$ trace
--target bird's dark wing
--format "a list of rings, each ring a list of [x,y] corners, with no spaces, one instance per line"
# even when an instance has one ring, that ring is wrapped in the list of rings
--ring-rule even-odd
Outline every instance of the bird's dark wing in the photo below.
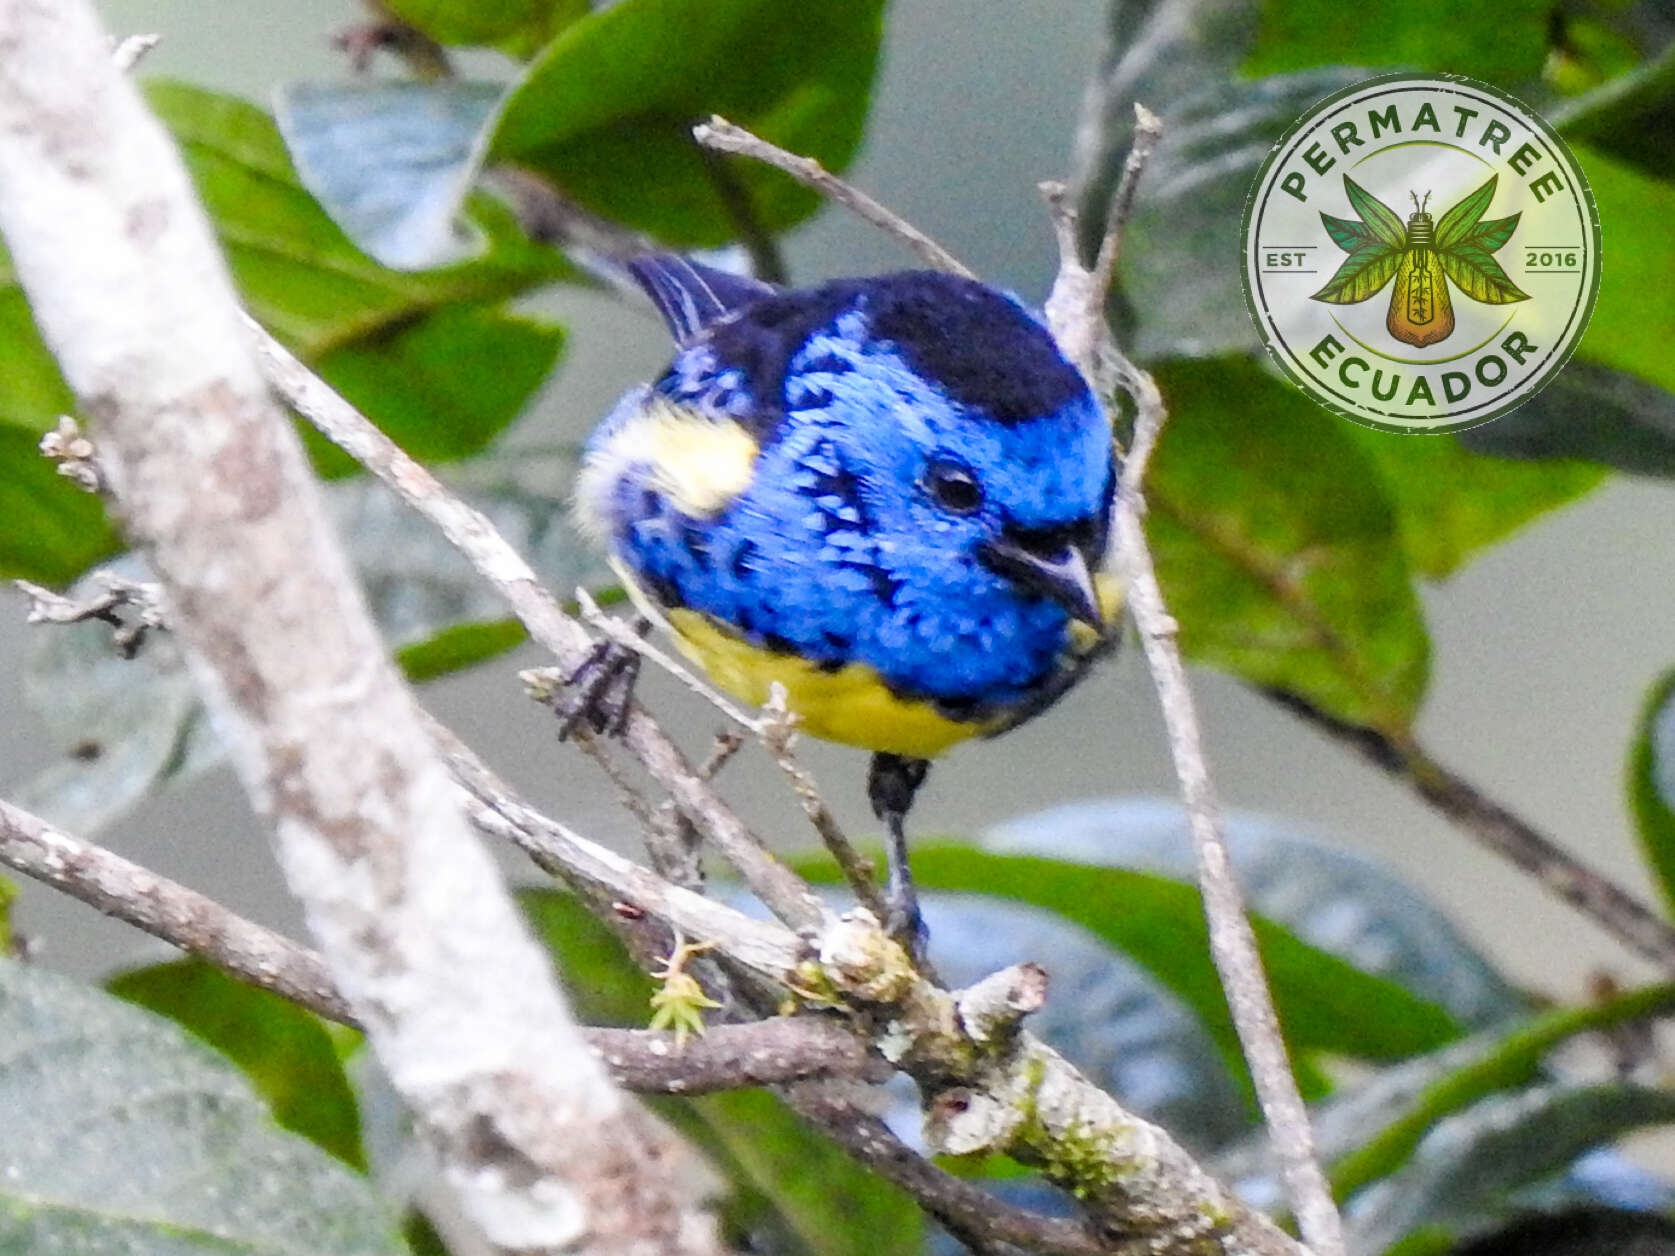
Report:
[[[675,339],[684,346],[721,318],[775,293],[776,288],[754,279],[721,271],[673,254],[658,253],[634,258],[626,264],[629,272],[654,303]]]

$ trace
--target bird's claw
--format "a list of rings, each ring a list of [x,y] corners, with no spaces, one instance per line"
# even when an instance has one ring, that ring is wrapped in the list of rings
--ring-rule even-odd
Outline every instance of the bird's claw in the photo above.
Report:
[[[633,692],[640,665],[640,655],[630,647],[613,641],[602,641],[595,646],[588,656],[567,678],[554,697],[553,706],[559,720],[558,736],[561,741],[573,735],[584,723],[596,734],[620,736],[625,732],[633,701]]]

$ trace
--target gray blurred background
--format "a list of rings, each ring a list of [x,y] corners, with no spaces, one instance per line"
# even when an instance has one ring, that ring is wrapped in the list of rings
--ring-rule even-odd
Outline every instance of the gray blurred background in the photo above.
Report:
[[[1438,756],[1604,871],[1649,896],[1625,811],[1622,764],[1638,705],[1652,679],[1675,661],[1670,488],[1620,479],[1499,546],[1424,597],[1434,644],[1433,682],[1420,729]],[[1064,173],[1083,81],[1099,55],[1104,4],[1048,0],[1026,6],[953,0],[894,0],[867,142],[852,176],[992,279],[1039,300],[1053,272],[1052,245],[1034,185]],[[1224,805],[1295,817],[1341,845],[1379,857],[1437,899],[1514,979],[1555,998],[1577,999],[1589,974],[1602,969],[1630,981],[1647,968],[1474,845],[1398,787],[1232,681],[1202,669],[1194,673],[1218,789]],[[1173,791],[1156,702],[1136,651],[1127,652],[1042,720],[1001,741],[967,746],[938,767],[914,817],[920,832],[972,833],[990,821],[1074,798]],[[344,74],[327,36],[361,15],[348,0],[102,0],[112,33],[157,32],[164,37],[143,68],[266,102],[277,81]],[[230,774],[223,769],[146,804],[104,838],[122,853],[273,925],[298,928],[262,835]],[[620,843],[632,837],[624,817],[577,752],[554,742],[551,719],[521,696],[514,671],[543,661],[528,650],[428,688],[425,699],[531,797],[591,836]],[[664,334],[648,313],[569,291],[540,301],[572,329],[568,362],[511,439],[536,444],[580,437],[625,387],[654,371],[667,353]],[[161,953],[161,945],[40,888],[25,884],[16,919],[52,966],[90,976]],[[22,600],[5,591],[0,604],[0,787],[30,775],[51,758],[42,731],[21,707]],[[910,261],[879,235],[830,209],[787,242],[794,278],[804,281],[902,266]],[[786,845],[803,845],[806,831],[777,778],[754,751],[728,769],[724,784],[764,830]],[[805,756],[854,832],[874,831],[864,803],[862,753],[814,745]],[[716,723],[709,712],[655,680],[644,692],[693,748],[701,747]]]

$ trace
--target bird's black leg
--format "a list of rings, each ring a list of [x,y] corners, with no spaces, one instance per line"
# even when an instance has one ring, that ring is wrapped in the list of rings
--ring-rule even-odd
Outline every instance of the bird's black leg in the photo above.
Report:
[[[585,722],[596,733],[620,736],[625,729],[641,661],[639,653],[629,647],[613,641],[602,641],[595,646],[588,656],[567,678],[553,705],[559,718],[559,739],[564,740]],[[642,636],[650,630],[650,621],[640,616],[634,622],[634,631]]]
[[[885,825],[888,843],[888,882],[886,896],[888,918],[884,923],[887,932],[904,946],[916,960],[922,959],[926,937],[910,868],[904,829],[905,819],[930,766],[928,761],[881,752],[872,757],[868,779],[869,799],[875,816]]]

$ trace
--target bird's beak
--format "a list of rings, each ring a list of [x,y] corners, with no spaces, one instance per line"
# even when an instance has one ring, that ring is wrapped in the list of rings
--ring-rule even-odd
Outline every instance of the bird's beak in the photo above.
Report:
[[[1105,620],[1087,556],[1079,546],[1066,543],[1049,554],[1025,547],[1011,538],[1002,537],[983,544],[982,555],[985,563],[997,573],[1011,580],[1022,589],[1048,598],[1060,604],[1074,618],[1103,633]]]

